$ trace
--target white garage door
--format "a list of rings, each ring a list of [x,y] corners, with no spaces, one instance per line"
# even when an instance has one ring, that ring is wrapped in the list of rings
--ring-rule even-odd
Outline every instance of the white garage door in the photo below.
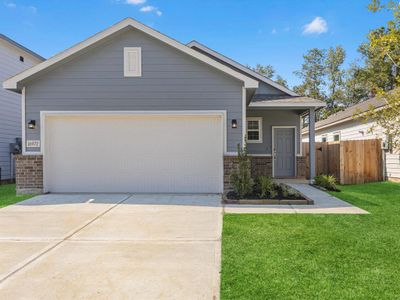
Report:
[[[221,115],[115,115],[95,116],[91,115],[59,116],[48,115],[45,120],[45,150],[44,154],[45,190],[52,192],[103,192],[188,193],[221,193],[223,189],[223,124]]]

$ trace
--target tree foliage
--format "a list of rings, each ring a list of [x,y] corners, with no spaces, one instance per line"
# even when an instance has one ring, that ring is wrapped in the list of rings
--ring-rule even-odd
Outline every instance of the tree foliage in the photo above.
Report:
[[[325,78],[325,60],[326,50],[315,48],[313,48],[303,55],[304,62],[303,63],[300,70],[294,72],[295,75],[302,79],[302,83],[299,85],[294,87],[294,91],[299,94],[305,96],[317,99],[324,100],[326,96],[324,92]]]
[[[373,87],[376,91],[377,95],[386,101],[386,105],[378,110],[373,107],[370,107],[369,112],[360,116],[366,121],[371,120],[375,121],[375,125],[371,127],[370,131],[374,131],[378,127],[382,128],[387,138],[390,145],[393,149],[400,150],[400,89],[398,85],[400,77],[397,71],[400,63],[400,3],[391,0],[383,2],[378,0],[372,0],[369,6],[370,11],[375,13],[385,9],[393,13],[393,18],[388,22],[386,27],[371,31],[368,37],[369,41],[368,49],[373,53],[375,59],[384,62],[384,66],[386,67],[384,76],[379,72],[370,75],[374,77]]]
[[[272,65],[265,65],[257,64],[256,67],[252,68],[254,71],[270,79],[272,79],[276,72]]]
[[[370,132],[375,132],[377,128],[382,128],[385,135],[389,144],[391,149],[400,150],[400,89],[398,88],[390,92],[384,92],[380,93],[377,97],[384,98],[386,104],[384,107],[377,109],[372,105],[366,113],[357,112],[356,117],[360,118],[366,122],[371,120],[375,121],[369,129]]]
[[[275,79],[275,82],[287,88],[288,88],[288,84],[287,82],[282,76],[278,75],[277,75]]]
[[[288,87],[288,84],[286,80],[281,76],[277,74],[273,66],[268,64],[268,65],[257,64],[255,67],[250,67],[252,66],[247,65],[247,68],[249,68],[263,76],[269,79],[271,79],[275,81],[277,83],[285,87]]]
[[[338,103],[342,101],[344,97],[344,78],[345,72],[342,67],[345,60],[346,54],[344,49],[340,46],[336,46],[335,48],[332,47],[328,49],[327,54],[325,60],[325,68],[327,79],[328,86],[327,109],[333,111],[338,107]]]

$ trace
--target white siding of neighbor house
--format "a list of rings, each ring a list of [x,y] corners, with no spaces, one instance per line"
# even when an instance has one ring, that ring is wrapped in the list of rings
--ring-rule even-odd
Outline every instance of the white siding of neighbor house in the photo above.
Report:
[[[37,127],[26,131],[26,140],[40,140],[40,111],[120,111],[207,110],[227,110],[227,137],[228,151],[236,151],[236,145],[242,141],[242,82],[138,30],[130,29],[114,35],[77,56],[71,57],[68,61],[44,74],[40,74],[26,84],[26,122],[30,120],[36,120]],[[141,47],[142,61],[142,77],[124,77],[124,68],[123,51],[124,47]],[[230,124],[232,119],[237,119],[238,128],[232,128]],[[27,152],[41,150],[37,148],[27,148]]]
[[[347,122],[326,128],[324,129],[316,130],[316,142],[321,142],[323,137],[327,137],[328,142],[334,141],[334,135],[338,133],[340,134],[340,140],[357,140],[374,139],[379,138],[385,140],[382,128],[376,128],[373,132],[369,132],[369,129],[373,126],[373,122],[363,123],[359,121],[352,120]],[[302,142],[308,142],[308,133],[303,135]]]
[[[385,142],[386,138],[381,127],[374,128],[373,132],[369,132],[369,130],[374,124],[373,120],[367,123],[363,123],[356,120],[352,120],[347,122],[316,131],[316,142],[321,142],[323,137],[326,136],[327,138],[327,142],[333,142],[333,136],[338,133],[340,134],[340,140],[344,141],[349,140],[361,140],[374,139],[378,138]],[[393,154],[386,152],[386,173],[387,177],[396,178],[400,178],[400,154]],[[302,142],[309,142],[308,134],[303,134]]]
[[[386,154],[386,173],[387,177],[392,178],[399,178],[400,180],[400,154],[388,154],[390,153]]]
[[[3,89],[2,85],[3,81],[16,74],[39,63],[40,60],[5,41],[0,38],[0,166],[2,179],[10,179],[12,176],[10,166],[9,143],[14,143],[16,138],[21,136],[21,95],[7,90]],[[20,62],[20,56],[24,56],[24,62]]]

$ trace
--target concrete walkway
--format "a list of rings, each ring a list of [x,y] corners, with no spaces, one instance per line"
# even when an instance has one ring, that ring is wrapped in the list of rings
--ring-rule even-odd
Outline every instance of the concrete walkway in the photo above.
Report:
[[[123,194],[101,195],[62,195],[52,194],[35,197],[0,210],[0,299],[215,299],[219,299],[219,279],[222,218],[221,196],[211,195],[133,195]]]
[[[314,201],[314,205],[224,205],[224,213],[236,213],[275,214],[273,213],[282,214],[356,214],[368,214],[368,212],[330,195],[327,193],[300,181],[296,181],[285,181],[286,184],[297,190],[310,199]]]

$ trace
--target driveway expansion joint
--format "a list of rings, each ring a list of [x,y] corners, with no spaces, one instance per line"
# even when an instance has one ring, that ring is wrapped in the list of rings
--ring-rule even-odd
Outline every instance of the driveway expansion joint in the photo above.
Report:
[[[133,196],[133,194],[131,194],[126,197],[99,214],[89,221],[87,222],[82,226],[76,229],[71,233],[68,233],[64,238],[60,239],[55,243],[46,248],[45,250],[40,252],[35,256],[31,258],[26,262],[19,266],[14,270],[10,272],[2,278],[0,278],[0,285],[2,284],[8,279],[23,269],[48,253],[55,249],[59,246],[64,242],[70,239],[71,237],[79,232],[91,224],[99,218],[107,213]]]

